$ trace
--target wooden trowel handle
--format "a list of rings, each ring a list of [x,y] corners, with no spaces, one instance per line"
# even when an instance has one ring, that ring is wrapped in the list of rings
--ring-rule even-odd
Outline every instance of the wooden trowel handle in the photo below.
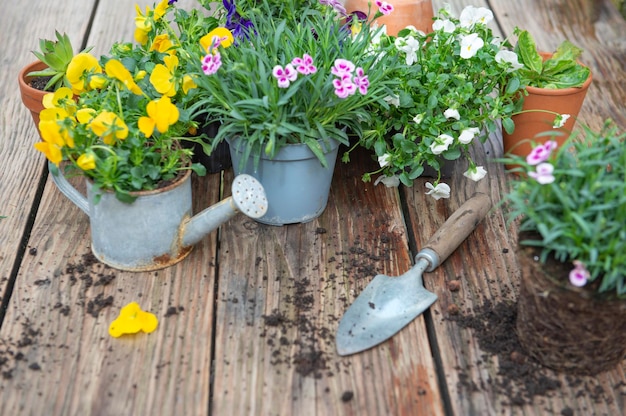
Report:
[[[476,193],[455,211],[428,241],[423,249],[416,257],[430,257],[428,254],[421,256],[422,251],[427,252],[432,250],[437,258],[435,262],[430,261],[430,266],[426,271],[431,271],[448,258],[448,257],[469,235],[483,219],[491,206],[491,201],[489,195],[482,193]]]

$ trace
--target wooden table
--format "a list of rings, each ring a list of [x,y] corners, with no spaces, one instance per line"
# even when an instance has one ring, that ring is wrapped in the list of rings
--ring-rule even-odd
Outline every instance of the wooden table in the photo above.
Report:
[[[376,273],[399,275],[410,268],[414,254],[455,209],[476,191],[487,192],[495,203],[500,200],[507,178],[501,166],[491,160],[502,152],[499,133],[474,152],[490,174],[477,184],[456,175],[448,181],[454,191],[451,199],[436,201],[425,195],[424,177],[411,188],[389,188],[362,182],[360,176],[372,162],[366,153],[349,164],[337,164],[328,207],[321,217],[307,224],[278,227],[265,226],[239,216],[202,240],[186,260],[169,269],[148,273],[119,272],[91,261],[88,218],[59,193],[48,176],[43,157],[32,146],[38,139],[36,129],[21,103],[16,82],[19,69],[31,60],[39,38],[52,38],[55,30],[67,32],[76,45],[96,45],[95,53],[105,53],[113,40],[132,40],[135,0],[67,0],[60,2],[33,0],[26,2],[5,2],[0,15],[0,214],[7,218],[0,220],[0,292],[2,296],[0,339],[0,415],[445,415],[618,415],[626,413],[626,364],[595,378],[568,377],[545,370],[531,370],[553,384],[531,393],[525,379],[506,370],[512,357],[487,350],[482,333],[468,326],[489,311],[511,312],[518,288],[518,267],[514,255],[515,229],[507,229],[501,209],[494,209],[480,226],[440,268],[425,276],[426,287],[438,294],[439,301],[389,341],[369,351],[343,358],[334,353],[334,334],[341,314]],[[515,25],[531,30],[542,49],[553,49],[566,37],[586,50],[583,59],[595,76],[579,119],[597,129],[608,116],[626,128],[626,24],[609,0],[449,1],[457,15],[465,4],[490,5],[497,19],[492,26],[508,36]],[[160,324],[155,333],[112,339],[106,330],[123,305],[133,301],[159,316]],[[216,202],[232,180],[232,171],[193,180],[196,210]],[[189,0],[176,3],[183,8],[194,4]],[[497,335],[503,328],[493,327],[488,330]]]

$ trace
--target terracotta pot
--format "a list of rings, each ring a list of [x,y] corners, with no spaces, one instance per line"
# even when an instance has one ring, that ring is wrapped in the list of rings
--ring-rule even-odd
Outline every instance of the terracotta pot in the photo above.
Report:
[[[22,101],[26,107],[30,110],[35,126],[38,127],[39,123],[39,113],[43,110],[43,106],[42,102],[43,98],[50,91],[44,91],[31,87],[30,84],[32,77],[28,77],[27,74],[33,71],[43,70],[48,67],[43,62],[39,61],[35,61],[23,68],[19,73],[18,80]]]
[[[545,264],[539,263],[536,248],[527,247],[519,247],[517,254],[521,269],[521,283],[516,327],[519,340],[527,354],[545,366],[557,370],[579,375],[592,375],[612,369],[619,364],[626,354],[626,300],[602,296],[591,290],[570,285],[567,274],[572,267],[551,259]]]
[[[411,25],[424,32],[428,33],[432,31],[433,15],[434,17],[432,2],[431,0],[394,0],[388,2],[394,6],[394,11],[389,15],[384,15],[375,21],[380,25],[385,25],[387,34],[396,36],[399,31]],[[348,14],[359,11],[373,18],[378,9],[375,4],[374,0],[345,0],[344,5]],[[371,3],[371,10],[368,4]]]
[[[555,118],[555,114],[544,112],[523,112],[512,117],[515,124],[515,130],[511,135],[503,131],[503,144],[504,152],[521,156],[527,156],[532,149],[531,142],[542,143],[548,140],[555,140],[561,146],[572,132],[592,79],[591,73],[581,88],[547,89],[527,86],[528,95],[524,99],[522,111],[537,109],[563,114],[569,114],[570,118],[565,123],[563,127],[556,129],[552,127]],[[561,135],[551,135],[535,137],[542,132],[559,132]],[[545,61],[553,54],[549,53],[540,53]]]

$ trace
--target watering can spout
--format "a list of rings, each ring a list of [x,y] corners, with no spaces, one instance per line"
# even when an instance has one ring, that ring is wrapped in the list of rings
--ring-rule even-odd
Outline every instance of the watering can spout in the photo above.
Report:
[[[256,219],[262,217],[267,212],[268,206],[266,195],[263,187],[256,179],[249,175],[242,174],[235,177],[232,186],[232,196],[225,199],[212,206],[205,209],[188,220],[183,226],[182,247],[190,246],[198,242],[206,235],[216,229],[222,224],[234,217],[237,213],[241,212],[249,217]]]

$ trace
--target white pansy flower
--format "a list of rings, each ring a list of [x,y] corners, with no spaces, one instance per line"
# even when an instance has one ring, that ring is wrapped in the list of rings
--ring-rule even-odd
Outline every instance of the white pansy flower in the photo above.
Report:
[[[472,34],[465,36],[461,39],[461,45],[460,56],[465,59],[471,58],[484,46],[484,42],[477,33],[472,33]]]
[[[429,182],[424,185],[430,190],[425,194],[432,196],[436,200],[443,198],[450,198],[450,188],[447,184],[443,183],[439,183],[438,185],[434,186]]]
[[[570,117],[570,114],[558,114],[560,115],[556,116],[553,124],[553,128],[559,128],[563,127],[566,122]]]
[[[475,127],[471,127],[473,128],[468,128],[463,130],[459,136],[458,141],[463,144],[467,144],[471,143],[474,138],[480,131],[480,129]]]
[[[440,19],[436,19],[432,26],[433,31],[438,31],[442,30],[445,33],[451,33],[455,31],[456,26],[451,20],[447,19],[444,20]]]
[[[378,177],[374,183],[375,186],[379,184],[379,183],[383,183],[386,187],[397,187],[400,185],[400,181],[398,176],[397,175],[387,176],[383,175],[379,177]]]
[[[492,21],[494,17],[492,12],[488,9],[483,7],[468,6],[464,8],[459,17],[461,27],[466,27],[466,28],[474,26],[476,24],[487,24]]]
[[[500,50],[495,56],[495,60],[498,64],[507,63],[513,66],[506,71],[511,72],[523,67],[523,65],[519,63],[518,56],[515,52],[507,50]]]
[[[467,171],[463,173],[464,176],[474,181],[478,181],[485,177],[487,173],[483,166],[470,166]]]
[[[381,156],[378,157],[378,162],[381,168],[384,168],[385,166],[389,165],[391,155],[387,153],[386,153]]]
[[[423,120],[425,116],[425,113],[421,113],[417,115],[413,118],[413,120],[416,124],[420,124]]]
[[[460,115],[458,110],[452,108],[448,108],[448,109],[444,111],[444,116],[448,119],[453,118],[457,120],[460,120]]]
[[[400,100],[398,95],[390,95],[392,96],[387,96],[382,99],[390,105],[392,105],[396,107],[399,107],[400,103]]]
[[[396,38],[394,43],[397,49],[402,52],[406,53],[406,64],[410,66],[417,61],[417,55],[416,51],[420,49],[419,41],[412,36],[408,36],[403,38]]]
[[[431,151],[434,155],[438,155],[442,153],[448,149],[450,145],[454,142],[454,138],[452,136],[445,134],[440,134],[430,146]]]

